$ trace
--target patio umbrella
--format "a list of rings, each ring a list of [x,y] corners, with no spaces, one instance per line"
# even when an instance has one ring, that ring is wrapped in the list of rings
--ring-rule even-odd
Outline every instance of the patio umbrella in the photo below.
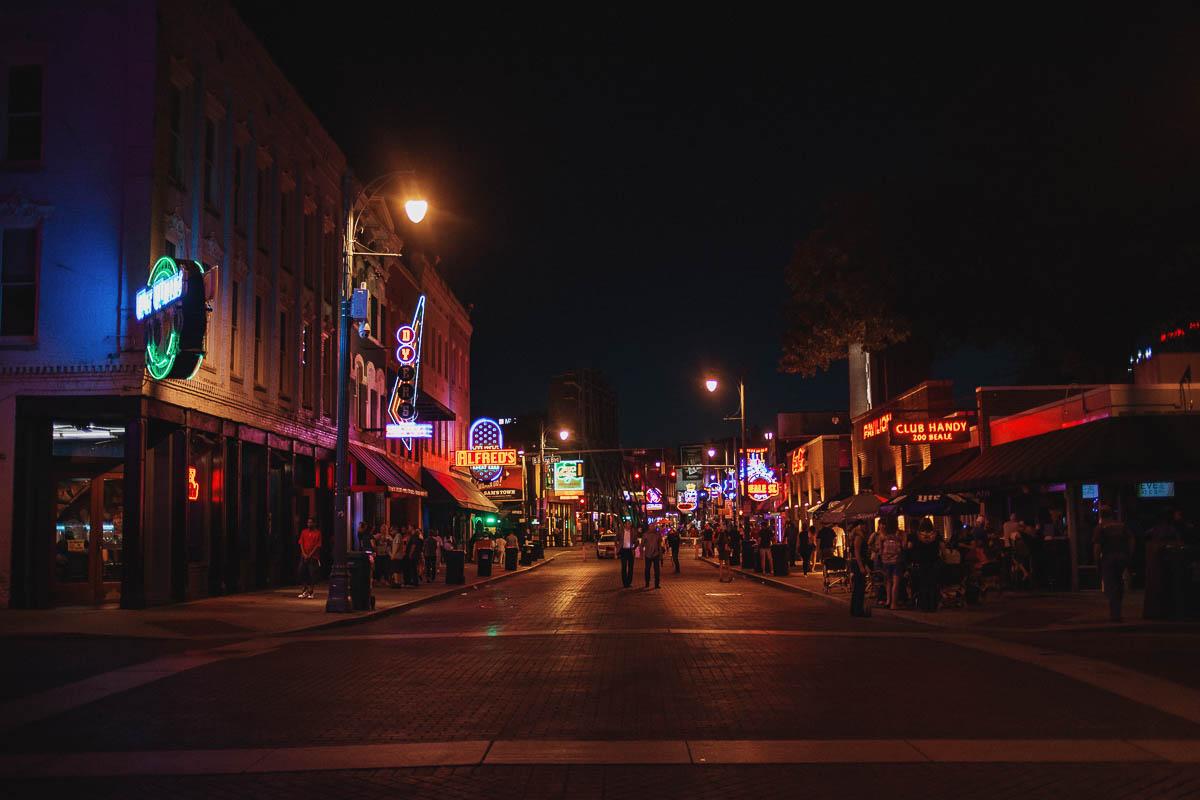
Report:
[[[826,511],[820,514],[820,519],[825,522],[843,522],[864,520],[872,518],[878,515],[878,508],[889,499],[872,493],[864,493],[832,504]]]
[[[889,515],[897,514],[909,516],[917,516],[930,515],[941,516],[953,514],[966,515],[978,513],[980,505],[973,498],[956,493],[928,492],[913,492],[899,495],[879,507],[878,514]]]

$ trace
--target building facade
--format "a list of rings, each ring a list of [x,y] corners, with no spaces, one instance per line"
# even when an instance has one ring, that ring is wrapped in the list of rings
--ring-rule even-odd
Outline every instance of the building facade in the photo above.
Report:
[[[346,158],[226,2],[147,2],[8,7],[1,54],[0,227],[4,253],[0,322],[0,548],[0,602],[19,607],[117,603],[137,607],[289,583],[297,562],[296,534],[309,515],[332,532],[339,303],[346,198],[360,188],[347,177]],[[420,522],[426,512],[422,470],[460,434],[459,414],[469,407],[469,321],[434,269],[419,259],[382,258],[356,263],[352,280],[370,291],[371,335],[352,338],[352,521]],[[380,437],[395,365],[390,332],[425,294],[429,324],[422,355],[422,411],[437,412],[435,439],[409,450]],[[401,252],[404,231],[385,209],[370,209],[364,219],[390,252]]]

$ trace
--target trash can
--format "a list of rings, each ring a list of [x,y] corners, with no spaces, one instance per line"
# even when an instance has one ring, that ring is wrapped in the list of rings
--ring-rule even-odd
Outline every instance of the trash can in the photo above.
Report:
[[[539,539],[534,542],[533,546],[534,550],[533,557],[536,560],[540,560],[544,559],[544,543]]]
[[[476,553],[477,573],[477,577],[490,577],[492,574],[492,561],[493,551],[489,548],[484,549],[478,549]]]
[[[1165,570],[1168,574],[1169,598],[1166,604],[1167,618],[1194,621],[1200,620],[1200,547],[1192,546],[1167,546],[1162,548]]]
[[[505,570],[513,570],[517,569],[517,565],[519,552],[519,548],[514,546],[506,546],[505,551]]]
[[[747,540],[743,542],[742,553],[743,568],[749,569],[751,568],[756,572],[762,572],[758,561],[757,546],[752,540]]]
[[[464,550],[447,550],[445,554],[446,577],[445,580],[446,584],[454,584],[461,585],[465,583],[465,558],[466,554]]]
[[[365,551],[348,551],[347,556],[347,564],[349,576],[349,589],[353,611],[358,611],[374,609],[374,598],[372,594],[372,553]]]
[[[523,566],[530,566],[533,562],[533,546],[527,544],[520,547],[520,564]]]
[[[731,566],[739,566],[741,563],[741,547],[731,543],[729,547],[729,562]]]
[[[773,572],[774,576],[787,576],[789,573],[789,546],[785,543],[773,543],[771,546],[771,553]]]

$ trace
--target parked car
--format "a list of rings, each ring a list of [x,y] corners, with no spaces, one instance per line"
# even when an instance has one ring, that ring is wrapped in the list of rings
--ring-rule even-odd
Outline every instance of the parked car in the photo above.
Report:
[[[615,542],[616,538],[615,534],[605,534],[600,536],[596,544],[596,554],[597,558],[615,558],[616,552]]]

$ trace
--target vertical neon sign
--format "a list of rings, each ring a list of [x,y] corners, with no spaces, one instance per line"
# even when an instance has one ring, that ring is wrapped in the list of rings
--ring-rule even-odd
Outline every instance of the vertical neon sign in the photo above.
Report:
[[[389,400],[388,413],[392,423],[399,426],[403,423],[415,423],[417,415],[416,404],[416,396],[419,384],[419,371],[422,348],[425,296],[420,295],[411,323],[399,327],[395,334],[397,346],[395,353],[400,369]],[[412,450],[412,436],[401,436],[402,441],[407,449]]]

